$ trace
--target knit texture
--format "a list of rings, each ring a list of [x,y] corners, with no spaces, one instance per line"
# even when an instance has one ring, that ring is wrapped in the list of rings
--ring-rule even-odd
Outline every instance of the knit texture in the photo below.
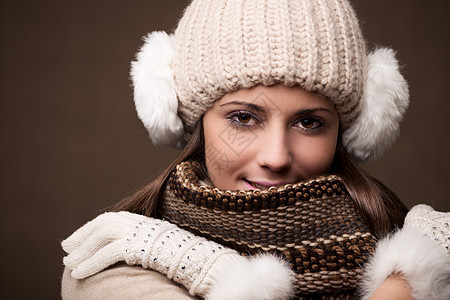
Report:
[[[267,86],[279,83],[290,86],[297,85],[310,92],[317,92],[334,102],[344,130],[358,117],[366,73],[366,61],[365,44],[354,11],[347,0],[218,0],[212,1],[194,0],[187,8],[175,32],[175,52],[172,66],[179,103],[178,111],[187,131],[191,131],[201,115],[226,93],[262,84]]]
[[[361,217],[340,178],[333,175],[314,179],[296,184],[289,184],[282,187],[265,190],[243,191],[228,191],[202,186],[199,179],[192,166],[196,162],[185,162],[178,165],[169,178],[165,192],[158,208],[159,216],[187,230],[236,250],[243,254],[254,254],[265,251],[279,255],[285,258],[297,275],[296,290],[299,299],[308,299],[317,297],[325,299],[350,299],[353,295],[358,282],[361,278],[362,266],[373,251],[375,240],[367,225]]]
[[[185,287],[191,295],[197,295],[204,296],[216,282],[216,278],[224,267],[246,263],[247,259],[243,258],[235,251],[179,228],[175,225],[165,221],[123,211],[115,213],[104,213],[83,226],[62,242],[62,247],[68,254],[63,260],[65,265],[72,270],[71,274],[74,278],[83,279],[93,275],[121,261],[125,261],[128,265],[137,265],[154,270],[166,275],[168,278]]]
[[[226,248],[216,243],[208,241],[179,228],[171,223],[155,219],[147,219],[136,224],[135,229],[131,232],[127,238],[125,261],[131,265],[139,264],[146,268],[152,269],[166,275],[170,279],[186,287],[191,295],[197,295],[204,296],[215,282],[215,279],[217,271],[228,265],[241,262],[242,258],[234,251]]]
[[[422,205],[417,205],[412,209],[410,211],[405,219],[405,227],[417,228],[418,229],[433,240],[437,244],[449,255],[447,257],[450,263],[450,212],[442,212],[436,211],[431,207],[427,205],[421,204]]]

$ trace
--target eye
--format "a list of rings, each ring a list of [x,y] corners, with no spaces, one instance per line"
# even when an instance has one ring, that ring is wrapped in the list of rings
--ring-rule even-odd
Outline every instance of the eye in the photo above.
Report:
[[[241,113],[236,116],[238,121],[245,124],[250,122],[252,118],[253,117],[249,114],[243,113]]]
[[[323,121],[316,117],[304,117],[299,120],[298,119],[297,126],[301,129],[310,131],[317,130],[323,127],[324,123],[323,125]]]
[[[301,120],[300,119],[300,124],[305,128],[313,128],[316,122],[317,121],[312,118],[305,118]]]
[[[245,111],[236,111],[231,113],[225,118],[227,118],[229,123],[236,126],[246,127],[250,127],[255,126],[260,123],[259,118],[255,115],[252,113]]]

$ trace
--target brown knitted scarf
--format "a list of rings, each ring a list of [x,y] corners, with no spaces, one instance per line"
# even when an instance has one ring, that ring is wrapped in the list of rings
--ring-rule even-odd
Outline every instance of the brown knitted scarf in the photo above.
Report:
[[[171,173],[163,197],[159,203],[158,212],[161,217],[183,228],[245,254],[253,254],[266,251],[279,254],[287,260],[297,275],[297,294],[299,299],[350,299],[354,297],[356,287],[362,275],[362,266],[373,251],[375,240],[368,227],[359,213],[340,178],[334,175],[324,176],[299,183],[270,188],[266,190],[242,191],[228,191],[202,185],[193,167],[196,162],[183,162]]]

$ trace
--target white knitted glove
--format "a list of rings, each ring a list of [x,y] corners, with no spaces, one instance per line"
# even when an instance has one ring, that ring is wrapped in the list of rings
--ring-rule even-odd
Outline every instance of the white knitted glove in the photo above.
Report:
[[[63,259],[64,263],[68,268],[73,270],[71,274],[75,278],[81,279],[95,274],[120,261],[124,261],[130,265],[138,265],[158,271],[178,283],[186,287],[191,295],[198,295],[212,300],[225,299],[288,299],[292,292],[292,286],[295,276],[283,261],[268,255],[248,259],[239,255],[236,251],[194,235],[168,222],[127,212],[102,214],[83,226],[62,242],[63,249],[69,254]]]
[[[448,254],[449,254],[448,258],[450,261],[450,213],[435,211],[431,206],[420,204],[422,205],[417,205],[412,208],[407,215],[404,222],[404,228],[414,228],[418,229],[433,240],[437,244]]]
[[[411,296],[416,300],[429,299],[450,299],[450,255],[448,251],[450,236],[450,213],[437,212],[427,205],[417,205],[410,210],[405,219],[404,227],[393,234],[379,241],[374,254],[370,261],[366,266],[366,275],[362,284],[362,299],[368,299],[384,281],[388,277],[393,274],[402,274],[411,289]]]

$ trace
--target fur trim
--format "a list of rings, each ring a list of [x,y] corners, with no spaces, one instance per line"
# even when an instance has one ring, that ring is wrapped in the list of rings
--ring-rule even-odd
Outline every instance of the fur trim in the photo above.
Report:
[[[230,299],[243,300],[280,300],[289,299],[293,294],[293,290],[295,278],[295,274],[289,267],[285,261],[272,255],[266,254],[238,261],[225,267],[217,274],[215,282],[210,291],[206,296],[206,300],[226,300]]]
[[[154,32],[147,35],[144,39],[144,43],[136,57],[136,61],[132,61],[131,72],[134,89],[134,99],[138,115],[144,124],[150,135],[151,140],[156,145],[162,145],[173,146],[180,148],[185,145],[186,140],[182,120],[177,116],[178,105],[178,101],[175,89],[174,76],[170,65],[173,59],[174,51],[173,47],[174,37],[164,32]]]
[[[348,152],[361,162],[371,160],[377,158],[388,148],[389,148],[399,135],[399,124],[409,104],[409,93],[407,83],[399,71],[398,63],[395,57],[395,52],[391,49],[385,48],[381,48],[376,50],[368,55],[368,71],[366,83],[361,105],[361,111],[358,119],[343,133],[343,142]]]
[[[362,299],[368,299],[384,281],[388,277],[392,274],[398,273],[405,277],[411,290],[414,299],[450,299],[450,265],[448,257],[443,248],[438,246],[428,237],[423,234],[420,230],[413,228],[403,228],[391,236],[380,241],[377,245],[374,256],[366,266],[364,281],[361,288]]]

